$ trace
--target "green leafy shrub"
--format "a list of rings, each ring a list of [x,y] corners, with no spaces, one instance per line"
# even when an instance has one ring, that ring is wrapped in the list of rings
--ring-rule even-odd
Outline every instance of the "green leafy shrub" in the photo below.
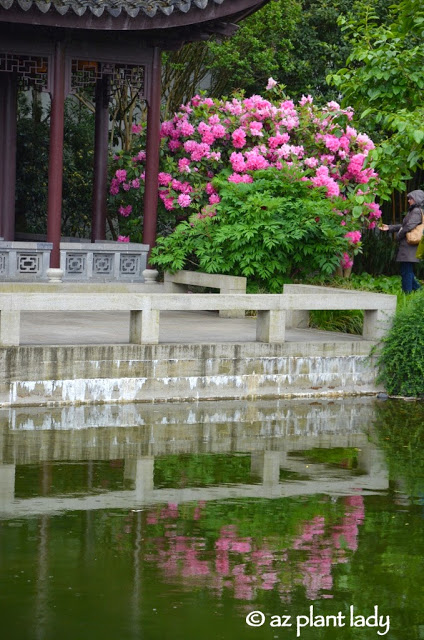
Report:
[[[293,168],[284,171],[271,168],[256,172],[252,183],[228,183],[228,171],[223,171],[213,182],[214,187],[219,189],[221,200],[216,207],[216,215],[209,217],[207,206],[202,212],[179,224],[171,235],[158,239],[157,245],[152,252],[152,263],[165,270],[174,271],[186,268],[197,269],[209,273],[221,273],[248,277],[249,291],[260,287],[272,292],[281,292],[283,284],[295,275],[299,277],[318,272],[329,276],[339,266],[341,257],[348,247],[346,228],[340,225],[340,215],[336,212],[341,203],[327,199],[324,189],[311,189],[308,181],[301,181]]]
[[[415,397],[424,396],[424,293],[420,291],[409,296],[407,303],[396,314],[392,328],[384,341],[377,359],[377,365],[379,370],[378,381],[384,384],[388,394]]]

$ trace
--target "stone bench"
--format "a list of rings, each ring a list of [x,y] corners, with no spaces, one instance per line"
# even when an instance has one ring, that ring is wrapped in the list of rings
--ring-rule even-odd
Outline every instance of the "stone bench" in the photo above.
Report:
[[[0,345],[5,346],[19,345],[21,312],[112,311],[125,311],[130,312],[129,342],[135,344],[157,344],[159,340],[160,311],[226,311],[236,309],[250,309],[257,312],[256,323],[256,340],[260,342],[273,343],[282,343],[285,339],[286,317],[287,312],[329,309],[361,309],[365,312],[363,335],[364,339],[374,341],[385,335],[391,324],[392,317],[396,308],[396,296],[369,293],[324,293],[325,289],[318,294],[217,294],[125,293],[61,293],[48,291],[48,284],[44,293],[19,292],[9,293],[0,293]]]
[[[181,270],[173,274],[165,272],[164,277],[165,291],[171,293],[182,293],[187,292],[190,285],[218,289],[221,294],[237,294],[246,293],[246,288],[247,278],[241,277],[218,274],[210,274],[185,270]],[[227,318],[239,318],[245,316],[245,309],[219,309],[219,316]]]

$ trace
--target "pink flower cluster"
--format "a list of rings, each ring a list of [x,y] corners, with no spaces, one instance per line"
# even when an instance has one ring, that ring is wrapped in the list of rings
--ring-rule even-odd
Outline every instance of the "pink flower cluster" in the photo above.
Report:
[[[334,100],[321,109],[315,106],[311,96],[303,96],[297,105],[290,99],[278,100],[276,96],[272,101],[259,95],[248,96],[238,95],[229,100],[215,100],[196,95],[169,120],[161,124],[163,170],[158,174],[158,186],[160,199],[165,209],[187,217],[188,210],[200,212],[205,205],[219,205],[220,194],[207,188],[222,169],[230,169],[228,180],[233,183],[254,182],[255,172],[272,167],[280,170],[290,166],[296,168],[301,180],[308,180],[312,188],[324,188],[328,198],[334,199],[340,196],[346,200],[345,212],[340,223],[355,231],[365,224],[372,227],[381,213],[372,196],[377,175],[367,164],[367,156],[375,146],[367,135],[356,131],[346,120],[351,121],[353,114],[352,108],[342,109]],[[111,182],[110,193],[125,200],[125,196],[142,197],[146,154],[143,148],[133,150],[126,163],[124,154],[117,155],[119,166]],[[366,188],[361,204],[362,217],[353,219],[349,212],[356,204],[353,197],[364,184]],[[139,135],[139,143],[143,144],[145,132],[136,124],[132,131]],[[267,89],[277,96],[275,80],[269,78]]]

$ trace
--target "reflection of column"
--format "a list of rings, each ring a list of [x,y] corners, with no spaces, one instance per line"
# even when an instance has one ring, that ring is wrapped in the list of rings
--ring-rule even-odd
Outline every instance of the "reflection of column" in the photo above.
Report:
[[[7,465],[2,464],[0,467],[0,509],[4,509],[14,500],[15,478],[15,465],[11,464]]]
[[[372,445],[366,445],[358,451],[358,466],[360,470],[365,472],[368,476],[366,480],[366,487],[370,489],[374,489],[378,490],[387,489],[389,485],[389,476],[383,452]],[[364,479],[361,476],[361,484]]]
[[[137,459],[125,459],[124,478],[134,481],[135,486],[136,499],[143,499],[146,493],[153,490],[154,482],[154,457],[150,456]]]
[[[277,451],[265,451],[263,452],[256,452],[251,454],[251,473],[260,477],[263,484],[273,485],[277,485],[279,482],[281,452]]]
[[[141,545],[143,537],[142,517],[143,513],[139,511],[135,514],[136,520],[136,534],[133,553],[133,563],[134,571],[132,601],[132,618],[133,622],[131,626],[133,637],[137,640],[142,637],[140,622],[141,620],[141,608],[142,604],[141,597],[141,582],[142,578],[141,571]]]
[[[37,640],[44,640],[47,636],[46,629],[48,621],[48,547],[49,516],[41,516],[40,521],[40,534],[38,550],[37,583],[37,587],[35,603],[35,636]]]

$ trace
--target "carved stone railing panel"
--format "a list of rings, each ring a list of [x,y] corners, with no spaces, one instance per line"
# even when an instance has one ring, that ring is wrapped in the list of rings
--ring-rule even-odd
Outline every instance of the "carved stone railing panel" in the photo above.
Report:
[[[64,271],[63,280],[70,282],[144,282],[143,274],[147,261],[148,245],[133,243],[122,243],[105,241],[93,243],[84,242],[61,242],[60,267]],[[28,242],[0,241],[0,282],[15,281],[27,281],[40,282],[47,281],[47,271],[49,267],[52,244],[45,242]]]
[[[45,242],[26,242],[0,241],[0,281],[47,281],[47,270],[49,267],[52,244]]]
[[[61,268],[64,272],[63,281],[85,281],[114,282],[118,281],[129,282],[144,282],[143,272],[146,267],[147,259],[148,245],[133,243],[123,243],[103,241],[97,241],[93,244],[89,243],[61,243]]]

